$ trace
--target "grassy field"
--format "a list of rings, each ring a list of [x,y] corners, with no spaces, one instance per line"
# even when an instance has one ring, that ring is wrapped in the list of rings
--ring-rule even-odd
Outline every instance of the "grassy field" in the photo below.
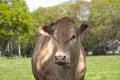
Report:
[[[91,57],[87,57],[87,68],[86,79],[84,80],[120,80],[120,56],[93,56]]]
[[[26,58],[19,59],[21,58],[15,59],[10,59],[0,58],[0,80],[34,80],[33,76],[32,75],[31,66],[31,62],[30,58],[28,59],[29,58],[25,59]]]
[[[120,80],[120,56],[90,56],[88,57],[87,58],[87,74],[86,72],[85,80]],[[24,59],[26,58],[19,59],[21,58],[16,59],[12,59],[0,58],[0,80],[34,80],[33,75],[32,77],[31,66],[31,62],[30,58]]]

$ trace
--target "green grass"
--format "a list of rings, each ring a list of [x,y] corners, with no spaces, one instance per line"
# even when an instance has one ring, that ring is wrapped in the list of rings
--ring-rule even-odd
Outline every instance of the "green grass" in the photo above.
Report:
[[[85,78],[85,80],[120,80],[120,56],[90,56],[88,57],[87,58],[87,70]],[[31,59],[29,58],[22,58],[12,59],[0,58],[0,80],[34,80],[31,69]]]
[[[0,80],[34,80],[31,69],[31,60],[27,58],[28,59],[22,58],[14,59],[10,59],[0,58]]]
[[[93,56],[91,57],[87,57],[87,69],[86,76],[85,80],[120,80],[120,56]]]

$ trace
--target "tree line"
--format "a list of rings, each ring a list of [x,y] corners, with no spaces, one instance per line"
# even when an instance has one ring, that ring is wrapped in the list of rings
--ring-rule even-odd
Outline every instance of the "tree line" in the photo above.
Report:
[[[105,50],[104,49],[106,46],[106,42],[110,40],[114,41],[115,39],[120,40],[120,15],[120,9],[119,4],[120,6],[120,1],[118,0],[93,0],[90,2],[85,1],[81,0],[71,0],[67,2],[55,6],[47,7],[40,7],[37,9],[31,12],[30,12],[26,3],[24,0],[0,0],[0,56],[6,56],[10,57],[17,56],[31,56],[32,53],[34,48],[35,43],[40,35],[38,32],[38,27],[41,26],[48,25],[52,22],[64,16],[68,16],[73,18],[77,23],[89,23],[91,26],[90,30],[85,34],[81,37],[81,41],[84,46],[86,51],[93,51],[95,55],[96,54],[105,54]]]

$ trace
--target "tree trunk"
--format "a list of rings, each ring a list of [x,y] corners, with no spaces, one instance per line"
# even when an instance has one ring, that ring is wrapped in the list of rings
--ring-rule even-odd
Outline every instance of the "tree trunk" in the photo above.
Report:
[[[2,50],[0,46],[0,58],[2,55]]]
[[[18,54],[20,58],[21,56],[21,46],[19,42],[18,47]]]
[[[10,44],[10,52],[9,56],[12,57],[13,55],[13,46],[11,41]]]
[[[8,53],[10,53],[10,45],[8,41],[7,48]]]

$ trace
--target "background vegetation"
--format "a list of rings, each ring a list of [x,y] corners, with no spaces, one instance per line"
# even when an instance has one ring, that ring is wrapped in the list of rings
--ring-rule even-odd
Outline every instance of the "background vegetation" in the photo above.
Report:
[[[120,78],[120,64],[119,66],[120,62],[120,56],[90,56],[88,57],[87,58],[87,70],[85,78],[85,80],[119,80]],[[31,69],[31,59],[29,58],[18,58],[14,59],[0,58],[0,79],[3,80],[34,80]]]
[[[0,56],[6,56],[11,57],[18,56],[22,56],[26,57],[27,56],[31,56],[34,46],[35,43],[39,35],[38,31],[37,30],[39,26],[49,25],[52,22],[61,17],[66,16],[72,17],[77,23],[88,23],[92,26],[89,32],[87,32],[87,35],[83,35],[82,40],[81,40],[84,45],[86,51],[92,51],[96,54],[103,54],[105,53],[104,48],[107,41],[111,40],[113,41],[117,39],[118,40],[120,40],[120,15],[120,1],[118,0],[93,0],[90,2],[85,1],[81,0],[71,0],[62,4],[50,7],[40,7],[34,11],[30,12],[24,0],[0,0]],[[98,45],[102,43],[102,47]]]

